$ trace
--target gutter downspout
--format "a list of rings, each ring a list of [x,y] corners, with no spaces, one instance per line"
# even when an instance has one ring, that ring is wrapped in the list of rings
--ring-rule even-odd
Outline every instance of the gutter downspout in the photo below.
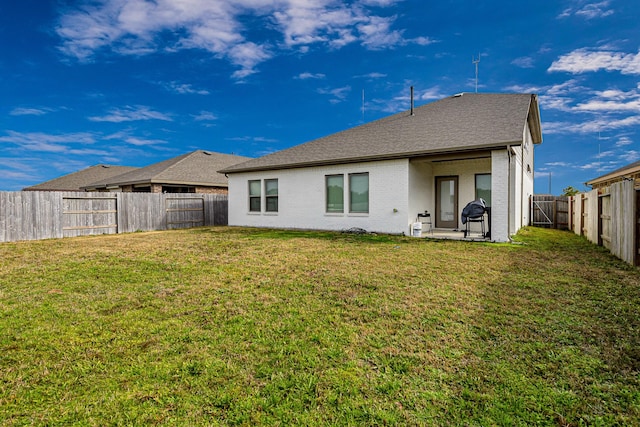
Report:
[[[520,227],[523,227],[525,225],[524,222],[525,209],[524,200],[525,200],[524,195],[524,166],[525,162],[524,155],[524,143],[520,146],[521,156],[521,180],[520,205],[521,203],[520,212]]]
[[[507,218],[508,216],[507,225],[508,226],[507,235],[508,241],[510,242],[512,241],[511,236],[511,226],[512,222],[511,207],[511,185],[512,187],[511,180],[511,158],[512,152],[511,145],[507,145],[508,169],[508,187],[507,202],[508,200],[507,207]]]

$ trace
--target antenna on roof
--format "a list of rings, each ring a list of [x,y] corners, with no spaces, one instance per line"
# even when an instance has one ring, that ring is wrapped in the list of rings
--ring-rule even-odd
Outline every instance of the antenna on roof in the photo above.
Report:
[[[477,59],[476,60],[474,56],[472,56],[472,62],[475,66],[475,91],[477,94],[478,90],[478,65],[480,62],[480,52]]]
[[[364,123],[365,115],[365,91],[363,88],[362,93],[362,120]]]
[[[410,114],[412,117],[414,114],[414,88],[412,85],[410,88],[410,101],[411,105]]]
[[[598,133],[598,171],[601,171],[602,166],[601,147],[601,134],[599,130]]]

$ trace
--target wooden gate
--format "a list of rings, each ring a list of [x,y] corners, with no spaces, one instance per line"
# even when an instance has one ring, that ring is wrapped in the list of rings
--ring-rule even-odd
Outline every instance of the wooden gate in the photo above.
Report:
[[[166,229],[188,228],[201,226],[205,226],[205,210],[203,197],[183,197],[177,198],[171,197],[167,197],[165,202],[166,210]]]
[[[117,199],[115,195],[110,196],[96,197],[92,195],[88,197],[63,196],[62,200],[63,208],[62,223],[63,237],[70,237],[86,235],[103,234],[115,234],[118,232],[117,217]]]
[[[598,195],[599,200],[598,207],[598,230],[600,231],[598,237],[598,244],[605,247],[611,251],[611,195],[607,193]]]
[[[531,213],[530,217],[531,225],[548,228],[565,229],[570,228],[569,203],[568,197],[564,196],[540,195],[533,195],[531,198]]]

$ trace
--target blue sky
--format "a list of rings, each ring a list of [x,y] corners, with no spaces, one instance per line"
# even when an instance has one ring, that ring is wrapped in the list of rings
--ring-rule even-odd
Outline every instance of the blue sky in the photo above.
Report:
[[[306,0],[23,0],[1,2],[0,12],[0,190],[16,190],[100,163],[130,166],[144,166],[197,149],[257,157],[409,108],[409,86],[415,86],[417,106],[460,92],[475,92],[475,59],[479,58],[478,92],[529,92],[539,94],[544,142],[535,149],[535,192],[559,194],[568,185],[585,190],[584,182],[640,158],[640,2],[628,0],[487,1],[363,0],[348,1]]]

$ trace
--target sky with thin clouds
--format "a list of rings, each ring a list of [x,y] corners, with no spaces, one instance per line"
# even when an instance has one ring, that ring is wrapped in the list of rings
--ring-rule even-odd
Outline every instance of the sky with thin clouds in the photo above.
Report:
[[[23,0],[0,4],[0,191],[14,191],[97,164],[144,166],[199,149],[257,157],[409,109],[410,87],[414,85],[417,105],[476,89],[474,60],[479,60],[477,90],[483,93],[538,93],[544,140],[535,150],[535,192],[560,194],[567,185],[586,191],[586,181],[640,159],[640,2],[624,0],[492,1],[487,2],[403,0]]]

